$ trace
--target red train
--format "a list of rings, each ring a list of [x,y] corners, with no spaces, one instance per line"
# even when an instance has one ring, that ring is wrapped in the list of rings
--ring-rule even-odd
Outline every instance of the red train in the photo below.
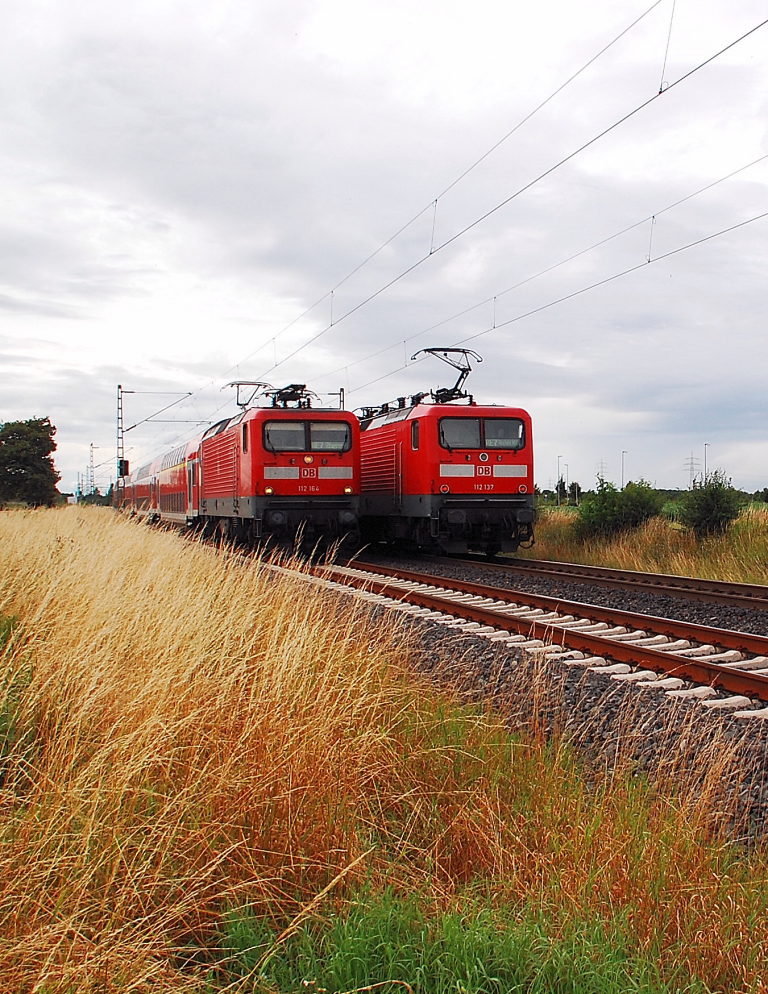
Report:
[[[363,409],[361,420],[361,516],[364,540],[371,543],[403,541],[421,549],[451,553],[473,550],[490,553],[515,551],[523,542],[533,542],[534,500],[532,418],[521,408],[479,405],[461,388],[470,370],[469,357],[482,361],[477,354],[465,349],[425,349],[461,371],[455,386],[396,400],[377,409]]]
[[[264,384],[238,384],[239,415],[214,425],[201,434],[118,481],[117,505],[154,520],[204,527],[208,533],[251,543],[267,538],[294,543],[300,534],[306,547],[341,541],[346,545],[403,542],[420,549],[450,553],[514,551],[523,543],[533,541],[534,499],[532,428],[530,414],[519,408],[479,404],[461,389],[470,371],[470,357],[482,361],[477,354],[465,349],[426,349],[460,371],[455,385],[363,411],[360,422],[351,412],[311,407],[314,395],[296,383],[278,391]],[[255,388],[246,402],[240,401],[240,387]],[[250,407],[258,396],[269,406]]]
[[[359,541],[360,433],[358,418],[346,411],[311,407],[313,396],[304,385],[294,384],[278,391],[265,384],[239,384],[237,394],[242,413],[213,425],[200,435],[151,462],[118,483],[117,506],[154,519],[178,524],[204,526],[209,534],[216,532],[227,538],[254,542],[266,537],[294,542],[299,534],[306,546],[341,540],[350,545]],[[256,388],[247,402],[241,403],[239,391],[243,385]],[[268,407],[249,407],[256,396],[266,400]]]

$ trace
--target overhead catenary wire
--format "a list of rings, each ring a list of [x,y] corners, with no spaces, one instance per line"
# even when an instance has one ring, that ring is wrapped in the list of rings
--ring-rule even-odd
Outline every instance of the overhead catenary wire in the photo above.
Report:
[[[692,241],[660,255],[649,261],[645,259],[641,262],[616,273],[526,311],[486,329],[453,342],[450,347],[462,346],[479,338],[537,314],[636,272],[690,249],[768,217],[768,210],[728,227]],[[379,382],[407,367],[403,364],[377,377],[349,390],[350,394]],[[416,359],[413,365],[424,360]]]
[[[480,157],[438,195],[438,199],[443,197],[505,142],[510,137],[549,103],[563,90],[629,32],[657,7],[662,0],[657,0],[633,21],[562,84],[530,112],[486,152]]]
[[[484,221],[526,191],[621,125],[658,99],[661,94],[656,93],[649,98],[563,158],[498,204],[437,246],[432,252],[422,257],[380,288],[333,321],[333,325],[327,325],[288,355],[274,364],[261,374],[260,378],[282,365],[318,340],[330,330],[387,290],[412,272],[430,258]],[[681,76],[662,91],[667,94],[671,90],[722,55],[768,24],[768,18],[766,18]],[[380,248],[388,244],[412,222],[433,206],[432,200],[421,212],[408,222]],[[246,362],[274,340],[270,339],[240,362],[229,368],[228,372],[238,368],[242,362]],[[292,326],[328,296],[326,292],[318,301],[290,323],[286,328]],[[375,255],[379,249],[335,286],[338,287]],[[215,384],[215,379],[191,393],[192,396],[198,394],[204,389]],[[223,404],[214,409],[214,416],[227,405]],[[645,13],[649,13],[658,4],[654,3]],[[617,36],[613,43],[621,37]]]
[[[317,341],[330,330],[371,302],[443,250],[495,214],[514,200],[632,118],[667,93],[753,34],[768,23],[767,17],[755,26],[678,78],[661,92],[654,94],[532,179],[506,198],[465,226],[421,257],[336,319],[333,326],[327,325],[278,362],[259,374],[259,378],[264,377]]]
[[[561,303],[647,267],[717,238],[768,217],[768,210],[752,217],[663,253],[654,258],[632,266],[618,273],[563,296],[549,303],[533,309],[526,313],[497,324],[495,328],[490,328],[459,340],[455,345],[461,345],[530,316],[557,304]]]
[[[242,359],[225,370],[218,378],[224,378],[271,344],[275,347],[276,340],[289,330],[327,299],[331,297],[331,320],[324,332],[339,322],[333,319],[333,294],[377,256],[429,210],[433,210],[431,255],[433,247],[438,200],[445,196],[514,134],[546,106],[651,13],[663,0],[655,1],[606,44],[594,55],[529,112],[488,149],[468,166],[433,199],[407,221],[339,281],[275,334]],[[197,395],[215,383],[215,378],[193,391],[189,395]],[[292,356],[278,362],[276,352],[271,370],[276,368]],[[226,406],[226,402],[216,407],[209,422]],[[168,445],[182,436],[176,436]]]
[[[343,372],[347,382],[348,395],[389,377],[409,366],[406,345],[424,335],[455,320],[540,277],[547,274],[601,246],[666,213],[756,165],[768,159],[768,153],[763,155],[659,209],[632,223],[524,279],[414,334],[345,365],[321,376],[328,377]],[[375,358],[403,345],[405,361],[397,368],[356,387],[351,387],[349,379],[349,369]],[[651,260],[645,256],[645,261],[605,280],[599,281],[571,294],[550,302],[541,307],[517,316],[509,321],[498,324],[494,313],[493,326],[480,334],[485,334],[559,303],[646,266]],[[199,424],[211,423],[215,417],[230,401],[226,401],[216,407],[209,419],[200,419]],[[655,262],[700,243],[696,241],[657,258],[651,261]],[[703,242],[733,229],[729,228],[706,237]],[[172,445],[181,438],[180,433],[165,444]],[[194,391],[186,396],[193,396],[200,391]],[[468,337],[460,342],[472,340]]]
[[[673,23],[675,10],[676,0],[672,0],[672,5],[669,28],[666,45],[662,69],[659,88],[659,93],[662,93],[664,89],[664,80],[670,45],[671,40]]]
[[[134,429],[142,424],[149,422],[157,416],[173,407],[192,395],[193,391],[188,391],[183,394],[176,400],[162,408],[153,414],[135,423],[128,428],[124,429],[125,433]],[[126,393],[133,393],[136,391],[126,391]],[[154,393],[154,391],[150,391],[149,393]]]
[[[434,240],[434,234],[437,203],[481,164],[512,136],[607,52],[656,8],[664,0],[654,0],[654,2],[594,55],[529,112],[488,149],[466,168],[440,192],[333,286],[280,330],[250,353],[222,373],[223,378],[273,343],[347,282],[425,214],[432,209],[435,213],[433,217],[432,236]],[[277,368],[282,362],[270,367]]]
[[[628,225],[580,250],[493,294],[405,338],[351,362],[347,362],[343,367],[322,374],[320,378],[332,376],[361,364],[417,339],[490,303],[494,303],[494,327],[496,320],[495,302],[501,297],[569,263],[631,231],[655,219],[754,166],[768,159],[768,152],[744,165],[682,197],[662,208]]]

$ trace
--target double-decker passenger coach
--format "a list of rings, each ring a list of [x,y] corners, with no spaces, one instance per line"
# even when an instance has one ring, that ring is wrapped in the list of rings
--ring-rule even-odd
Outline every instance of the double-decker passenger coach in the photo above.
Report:
[[[469,357],[482,361],[478,354],[462,349],[430,349],[422,351],[438,356],[460,371],[456,385],[362,411],[361,423],[361,512],[364,536],[370,543],[404,541],[421,549],[457,553],[472,550],[490,553],[515,551],[523,542],[532,542],[534,515],[533,445],[530,415],[522,408],[479,404],[461,388],[470,370]]]

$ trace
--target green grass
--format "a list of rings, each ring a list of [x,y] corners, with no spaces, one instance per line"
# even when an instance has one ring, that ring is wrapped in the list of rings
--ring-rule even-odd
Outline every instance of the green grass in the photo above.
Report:
[[[15,617],[7,617],[0,615],[0,653],[3,652],[8,644],[13,633],[18,624],[18,619]]]
[[[379,985],[389,990],[410,989],[416,994],[624,994],[706,993],[707,987],[684,976],[665,981],[660,976],[652,951],[638,956],[625,939],[626,921],[613,923],[585,917],[558,934],[529,908],[516,915],[492,909],[489,904],[470,903],[462,912],[430,913],[421,909],[415,898],[399,899],[387,892],[353,902],[348,913],[319,925],[306,925],[278,944],[277,933],[262,920],[243,911],[231,914],[222,946],[229,961],[224,971],[225,982],[245,981],[244,990],[291,992],[301,989],[334,992],[370,989]]]
[[[17,720],[20,702],[24,692],[28,686],[30,677],[28,669],[20,671],[6,671],[0,679],[0,763],[12,749],[19,738]],[[14,616],[9,617],[0,615],[0,658],[4,654],[18,625],[18,619]],[[0,766],[0,780],[4,779],[4,770]]]

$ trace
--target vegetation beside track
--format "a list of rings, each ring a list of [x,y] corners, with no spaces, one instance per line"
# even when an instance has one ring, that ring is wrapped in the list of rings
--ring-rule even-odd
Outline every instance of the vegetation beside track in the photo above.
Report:
[[[351,990],[391,980],[379,990],[573,992],[760,991],[768,969],[768,862],[760,852],[744,856],[716,833],[723,816],[706,791],[668,793],[632,778],[627,768],[585,772],[563,744],[511,732],[494,716],[420,683],[409,665],[419,650],[402,619],[371,620],[369,606],[341,600],[253,558],[188,542],[93,507],[0,513],[0,616],[18,618],[0,655],[3,748],[0,792],[0,990],[96,991]],[[722,770],[712,767],[713,791]]]
[[[722,533],[699,538],[692,532],[663,517],[653,517],[637,528],[609,536],[584,537],[578,525],[578,513],[575,507],[547,508],[540,511],[536,526],[536,543],[531,550],[520,550],[521,557],[578,563],[589,565],[768,585],[768,506],[752,504],[743,510],[737,519]]]

